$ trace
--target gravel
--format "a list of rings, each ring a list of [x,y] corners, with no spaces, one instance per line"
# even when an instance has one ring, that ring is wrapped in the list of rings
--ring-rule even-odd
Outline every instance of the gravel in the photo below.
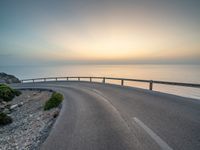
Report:
[[[50,131],[52,126],[56,119],[55,117],[59,112],[60,108],[55,108],[48,111],[43,111],[43,107],[45,103],[50,97],[52,93],[47,91],[37,91],[23,90],[21,95],[20,96],[13,99],[10,104],[11,104],[11,106],[19,105],[13,109],[9,115],[10,116],[12,117],[13,121],[11,124],[4,126],[0,126],[0,150],[38,150],[42,143],[44,142],[48,135]]]

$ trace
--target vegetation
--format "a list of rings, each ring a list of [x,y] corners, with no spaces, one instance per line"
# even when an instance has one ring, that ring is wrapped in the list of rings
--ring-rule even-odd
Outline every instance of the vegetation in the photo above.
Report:
[[[55,92],[51,95],[51,98],[45,103],[44,110],[49,110],[53,108],[58,107],[61,103],[63,99],[64,99],[62,94]]]
[[[13,89],[8,86],[4,84],[0,84],[0,99],[2,99],[4,101],[10,101],[16,96],[18,96],[22,93],[20,91]]]
[[[6,125],[12,123],[12,118],[6,114],[2,112],[0,114],[0,125]]]
[[[22,94],[21,91],[13,89],[15,93],[16,96],[20,96]]]

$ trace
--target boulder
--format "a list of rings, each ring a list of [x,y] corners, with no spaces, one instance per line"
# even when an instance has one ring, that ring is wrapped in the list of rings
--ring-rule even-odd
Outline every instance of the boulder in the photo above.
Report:
[[[11,112],[8,108],[5,108],[3,111],[3,113],[8,114],[12,113]]]
[[[13,110],[17,108],[18,106],[18,104],[13,104],[15,105],[10,106],[10,110]]]

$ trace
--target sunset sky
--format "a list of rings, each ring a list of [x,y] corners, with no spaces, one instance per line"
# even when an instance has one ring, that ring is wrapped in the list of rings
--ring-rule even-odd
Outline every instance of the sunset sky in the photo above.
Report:
[[[195,63],[200,64],[200,0],[31,0],[0,0],[0,65],[46,64],[82,63],[150,63],[189,63]]]

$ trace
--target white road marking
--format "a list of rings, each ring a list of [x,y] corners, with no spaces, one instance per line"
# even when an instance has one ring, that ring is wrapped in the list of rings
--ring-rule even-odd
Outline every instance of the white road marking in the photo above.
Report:
[[[174,150],[164,141],[155,133],[141,121],[137,118],[135,117],[133,118],[135,122],[139,125],[150,135],[153,140],[155,140],[156,143],[160,146],[162,150]]]

